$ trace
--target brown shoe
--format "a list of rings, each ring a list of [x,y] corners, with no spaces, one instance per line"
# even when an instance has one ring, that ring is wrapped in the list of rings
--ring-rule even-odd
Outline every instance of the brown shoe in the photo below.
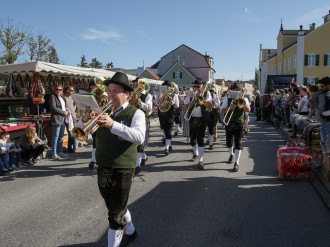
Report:
[[[195,161],[197,159],[197,155],[195,154],[193,154],[193,156],[191,160],[191,161]]]
[[[204,170],[204,166],[202,162],[199,162],[197,165],[197,169],[200,170]]]

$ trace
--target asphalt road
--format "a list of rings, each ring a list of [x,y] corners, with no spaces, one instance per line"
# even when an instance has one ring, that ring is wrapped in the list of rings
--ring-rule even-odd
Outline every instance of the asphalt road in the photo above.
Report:
[[[151,128],[151,143],[147,150],[149,157],[147,164],[139,175],[135,177],[129,201],[129,206],[139,237],[129,246],[153,247],[172,246],[245,246],[249,247],[262,246],[330,246],[330,214],[309,182],[281,181],[276,176],[275,162],[277,146],[285,144],[280,134],[276,132],[272,126],[259,122],[254,122],[252,117],[251,132],[244,136],[244,149],[242,153],[239,173],[232,172],[232,165],[225,164],[229,154],[224,144],[224,132],[220,129],[219,140],[214,146],[214,150],[205,150],[204,162],[206,166],[204,171],[197,171],[195,163],[189,161],[192,156],[191,147],[184,143],[185,138],[181,135],[173,138],[173,150],[168,156],[164,156],[164,148],[161,143],[161,133],[156,121]],[[97,187],[96,172],[87,169],[91,154],[91,146],[80,150],[69,159],[62,161],[45,160],[37,166],[25,168],[9,176],[0,178],[0,247],[33,246],[73,246],[92,247],[107,246],[106,235],[108,226],[106,209]]]

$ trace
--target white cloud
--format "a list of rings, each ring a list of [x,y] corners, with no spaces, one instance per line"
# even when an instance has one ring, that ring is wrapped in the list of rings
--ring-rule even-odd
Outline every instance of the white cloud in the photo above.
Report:
[[[249,14],[250,12],[248,8],[246,6],[244,10],[245,14]]]
[[[240,19],[250,22],[254,23],[258,23],[259,21],[251,12],[248,7],[245,7],[244,10],[244,14],[241,14],[237,16]]]
[[[123,36],[116,31],[112,30],[108,30],[102,31],[104,30],[98,30],[93,28],[89,28],[87,32],[81,35],[84,40],[89,40],[93,41],[95,40],[99,40],[106,43],[111,40],[118,40]]]

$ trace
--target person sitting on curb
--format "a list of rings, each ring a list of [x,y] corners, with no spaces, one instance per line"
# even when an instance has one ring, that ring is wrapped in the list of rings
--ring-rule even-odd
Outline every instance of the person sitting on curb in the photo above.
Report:
[[[36,128],[31,126],[28,126],[25,130],[25,132],[23,136],[21,136],[21,144],[22,150],[21,157],[23,161],[26,165],[36,165],[37,163],[37,158],[43,153],[46,148],[46,144],[43,144],[41,140],[38,136],[36,132]]]

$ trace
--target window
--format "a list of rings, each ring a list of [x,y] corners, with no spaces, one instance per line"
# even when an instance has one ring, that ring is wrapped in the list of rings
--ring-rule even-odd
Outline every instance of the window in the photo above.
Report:
[[[307,66],[319,66],[319,55],[317,54],[305,54],[305,58],[304,65]]]
[[[324,57],[324,66],[330,66],[330,54],[325,54]]]
[[[182,72],[173,72],[173,79],[181,79],[182,77]]]
[[[309,84],[315,84],[318,80],[318,78],[314,77],[307,77],[305,78],[304,79],[304,84],[305,86]]]

